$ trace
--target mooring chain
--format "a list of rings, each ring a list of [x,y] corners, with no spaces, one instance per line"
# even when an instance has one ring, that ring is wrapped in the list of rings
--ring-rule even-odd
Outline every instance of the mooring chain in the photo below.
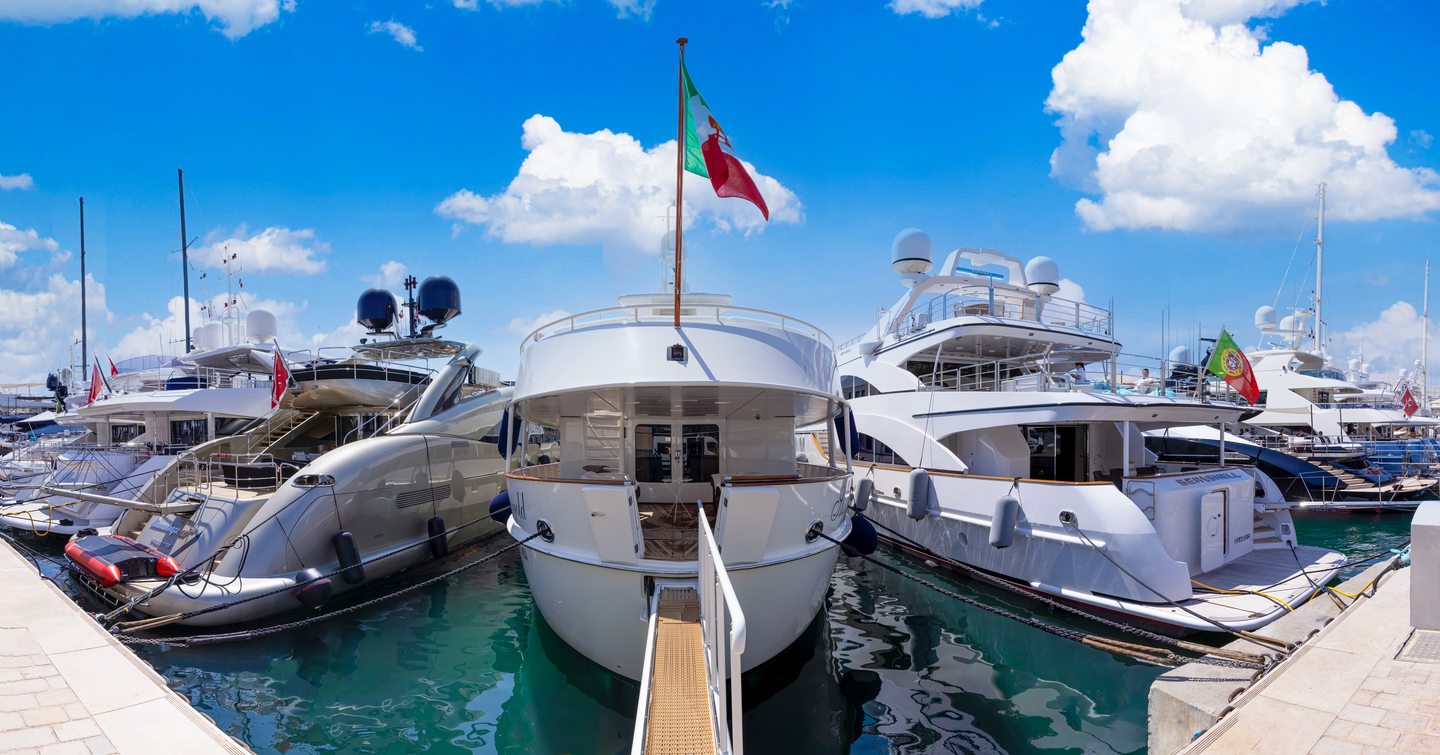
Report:
[[[1082,631],[1058,626],[1030,617],[1026,617],[945,588],[868,555],[859,554],[859,557],[883,569],[964,604],[1075,642],[1116,654],[1124,655],[1157,665],[1178,666],[1190,662],[1199,662],[1212,665],[1258,671],[1267,668],[1269,664],[1235,659],[1202,657],[1194,658],[1180,655],[1169,650],[1145,647],[1094,636]],[[838,545],[843,545],[840,541],[821,532],[810,530],[813,534]]]
[[[296,621],[257,629],[237,632],[164,638],[136,637],[121,633],[114,635],[122,642],[134,645],[170,646],[188,647],[197,645],[214,644],[256,638],[288,631],[328,620],[368,608],[381,603],[425,588],[485,563],[543,534],[538,532],[485,556],[425,580],[353,605]],[[244,599],[200,611],[181,615],[186,617],[233,606],[264,595]]]

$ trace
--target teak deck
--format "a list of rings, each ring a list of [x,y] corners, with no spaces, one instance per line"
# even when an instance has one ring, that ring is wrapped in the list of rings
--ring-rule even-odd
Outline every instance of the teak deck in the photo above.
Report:
[[[703,639],[700,621],[698,595],[692,590],[663,589],[659,599],[645,743],[645,755],[686,755],[716,752],[714,726],[708,694]]]

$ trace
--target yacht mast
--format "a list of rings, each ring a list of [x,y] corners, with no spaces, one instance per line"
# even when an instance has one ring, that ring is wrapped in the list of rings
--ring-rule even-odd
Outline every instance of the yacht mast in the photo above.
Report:
[[[81,197],[81,365],[89,366],[89,329],[85,325],[85,197]]]
[[[1421,391],[1421,410],[1425,415],[1429,416],[1428,376],[1428,295],[1430,272],[1430,263],[1427,258],[1425,265],[1422,312],[1422,333],[1420,383]]]
[[[185,332],[184,337],[185,353],[189,353],[192,349],[190,318],[190,303],[188,269],[188,238],[186,229],[185,210],[185,200],[183,180],[183,169],[177,169],[179,192],[180,230],[182,245],[182,264],[184,308],[184,324]]]
[[[1316,283],[1314,295],[1314,303],[1315,325],[1314,330],[1317,353],[1324,354],[1325,348],[1323,334],[1322,299],[1323,281],[1323,262],[1324,240],[1323,241],[1326,183],[1320,183],[1318,197],[1319,207],[1318,211],[1317,234],[1315,239],[1316,251]]]

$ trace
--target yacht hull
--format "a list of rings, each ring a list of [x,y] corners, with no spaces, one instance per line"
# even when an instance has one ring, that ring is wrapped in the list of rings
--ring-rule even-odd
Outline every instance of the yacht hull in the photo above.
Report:
[[[522,562],[534,599],[551,628],[575,650],[608,670],[630,679],[638,679],[642,673],[647,636],[650,585],[654,580],[696,580],[696,572],[615,568],[558,557],[528,545],[522,548]],[[728,573],[747,620],[747,645],[742,659],[745,672],[771,659],[796,641],[821,608],[838,555],[838,548],[828,547],[795,559],[774,563],[728,567]]]

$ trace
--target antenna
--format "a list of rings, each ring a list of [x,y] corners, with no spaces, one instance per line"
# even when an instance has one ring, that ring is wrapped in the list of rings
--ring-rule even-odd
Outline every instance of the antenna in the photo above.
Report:
[[[1316,282],[1314,298],[1315,322],[1314,331],[1317,351],[1323,356],[1325,351],[1325,344],[1323,332],[1322,301],[1323,279],[1324,224],[1326,184],[1320,183],[1318,193],[1318,209],[1317,232],[1315,240],[1316,250]]]
[[[86,273],[86,254],[85,233],[84,200],[82,195],[79,199],[80,227],[80,266],[82,333],[81,331],[82,364],[88,364],[88,337],[87,314]]]
[[[180,230],[182,245],[182,269],[184,305],[184,345],[185,353],[189,353],[192,349],[190,318],[190,300],[188,270],[188,238],[186,229],[185,208],[185,199],[183,179],[183,169],[177,169],[179,193]]]
[[[407,291],[407,299],[404,306],[409,310],[409,337],[413,338],[418,335],[418,305],[415,299],[414,294],[415,289],[418,285],[418,281],[414,275],[407,275],[403,283],[404,287]]]

